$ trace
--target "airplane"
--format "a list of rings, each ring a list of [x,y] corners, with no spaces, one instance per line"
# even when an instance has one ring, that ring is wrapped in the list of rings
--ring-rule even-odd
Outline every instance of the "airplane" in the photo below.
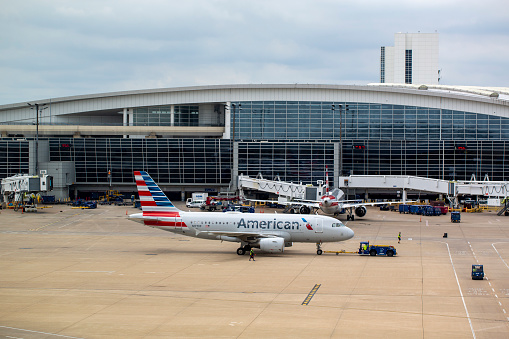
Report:
[[[316,243],[317,255],[322,255],[321,244],[325,242],[336,242],[351,239],[354,235],[353,231],[335,218],[319,215],[307,216],[270,213],[247,213],[235,212],[213,213],[183,211],[175,207],[146,171],[135,171],[134,174],[142,208],[142,213],[130,214],[127,219],[155,228],[186,236],[204,239],[238,242],[242,245],[237,249],[237,255],[243,255],[253,247],[269,253],[283,253],[285,247],[291,247],[293,242]]]
[[[345,193],[336,187],[331,194],[329,191],[329,186],[328,169],[326,165],[326,185],[325,183],[326,193],[318,201],[312,200],[281,201],[277,203],[292,206],[289,213],[294,213],[297,211],[302,214],[308,214],[315,210],[321,209],[326,214],[336,217],[340,214],[347,212],[347,220],[355,221],[355,215],[359,217],[364,217],[367,212],[366,206],[382,205],[387,204],[391,204],[394,202],[375,202],[365,203],[358,200],[341,200]],[[263,200],[250,200],[253,201],[265,201]]]

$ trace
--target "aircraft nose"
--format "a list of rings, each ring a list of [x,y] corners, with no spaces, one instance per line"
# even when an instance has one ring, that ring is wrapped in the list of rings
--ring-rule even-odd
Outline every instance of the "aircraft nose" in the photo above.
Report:
[[[350,239],[354,237],[354,231],[351,229],[347,227],[346,226],[345,235],[345,240],[346,240]]]

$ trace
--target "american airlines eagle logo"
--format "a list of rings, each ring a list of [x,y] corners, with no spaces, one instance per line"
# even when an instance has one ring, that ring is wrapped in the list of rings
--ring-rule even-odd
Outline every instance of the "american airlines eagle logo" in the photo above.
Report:
[[[306,224],[306,228],[309,230],[313,230],[313,229],[310,223],[305,220],[305,218],[302,218],[302,219]]]

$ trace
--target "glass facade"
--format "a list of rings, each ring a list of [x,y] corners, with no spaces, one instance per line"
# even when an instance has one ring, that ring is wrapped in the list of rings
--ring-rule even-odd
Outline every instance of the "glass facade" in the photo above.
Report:
[[[285,181],[313,184],[325,178],[325,166],[329,167],[329,179],[334,187],[334,169],[341,175],[409,175],[451,180],[470,180],[473,174],[480,180],[487,174],[491,180],[509,180],[509,119],[470,112],[412,106],[357,102],[305,101],[243,101],[231,103],[242,109],[230,110],[230,132],[236,143],[234,148],[233,140],[196,137],[192,139],[170,138],[49,138],[49,161],[74,161],[77,185],[93,187],[108,184],[108,169],[112,171],[112,184],[133,185],[133,170],[146,170],[162,185],[191,185],[229,186],[235,173],[254,176],[260,173],[267,179],[279,178]],[[198,124],[198,106],[173,105],[167,106],[134,108],[135,124],[162,125],[193,126]],[[29,172],[29,141],[17,141],[5,138],[0,140],[0,177]]]
[[[319,179],[323,179],[325,164],[331,168],[335,158],[340,165],[340,171],[344,175],[354,174],[363,175],[409,175],[454,180],[470,180],[473,173],[477,178],[483,178],[487,173],[491,180],[509,180],[509,119],[467,112],[422,107],[367,103],[343,102],[318,102],[254,101],[235,103],[242,106],[231,118],[236,127],[235,140],[239,142],[239,173],[254,175],[261,172],[267,179],[279,175],[282,180],[315,183]],[[312,151],[300,149],[301,145],[311,147]],[[338,151],[334,152],[333,143],[338,145]],[[305,159],[309,153],[311,158]],[[257,143],[252,141],[265,141]]]
[[[236,126],[235,141],[250,140],[336,140],[343,139],[378,140],[421,140],[509,140],[509,119],[481,114],[423,107],[366,103],[342,102],[312,102],[267,101],[263,102],[241,102],[241,110],[237,109],[231,117],[231,124]],[[338,109],[338,105],[342,105],[342,109]]]
[[[265,179],[271,180],[278,176],[283,181],[302,182],[306,184],[312,184],[316,185],[316,180],[324,180],[325,176],[325,167],[329,167],[331,174],[329,178],[331,186],[333,186],[334,144],[330,143],[313,143],[283,142],[279,143],[253,142],[241,142],[238,147],[239,169],[239,174],[248,175],[255,178],[260,172]]]
[[[104,184],[109,182],[107,175],[109,169],[112,173],[112,183],[133,183],[133,170],[147,170],[155,181],[162,184],[221,184],[228,185],[231,179],[232,157],[232,144],[230,140],[210,139],[125,139],[97,138],[93,139],[51,138],[50,143],[50,161],[75,161],[76,183],[81,184],[100,183]]]
[[[134,126],[199,126],[199,105],[175,105],[173,112],[173,123],[172,118],[171,106],[138,107],[134,109],[133,122]]]
[[[358,141],[348,140],[343,142],[343,172],[346,176],[350,174],[363,175],[406,175],[426,177],[448,180],[470,180],[473,173],[477,179],[483,179],[487,173],[491,180],[509,180],[509,141],[375,141],[371,140],[364,143]]]
[[[405,83],[408,84],[412,84],[412,50],[405,50]]]
[[[0,179],[19,174],[29,174],[29,141],[13,141],[12,139],[4,140],[0,140]]]
[[[380,71],[380,83],[385,83],[385,47],[382,46],[381,48]]]

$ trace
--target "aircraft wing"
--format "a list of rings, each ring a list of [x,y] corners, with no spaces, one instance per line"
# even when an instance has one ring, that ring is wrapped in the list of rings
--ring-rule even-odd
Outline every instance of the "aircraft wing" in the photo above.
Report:
[[[247,199],[245,200],[257,202],[261,202],[276,203],[280,205],[293,205],[306,206],[319,209],[319,203],[320,202],[308,200],[310,201],[279,201],[265,200],[261,200]]]
[[[361,206],[369,206],[382,205],[386,205],[402,203],[401,201],[397,202],[372,202],[368,203],[360,202],[342,202],[342,208],[355,208]],[[412,201],[408,201],[405,203],[414,202]]]
[[[320,208],[319,202],[311,201],[291,201],[284,204],[289,205],[301,205],[309,207],[318,208],[316,209]]]

